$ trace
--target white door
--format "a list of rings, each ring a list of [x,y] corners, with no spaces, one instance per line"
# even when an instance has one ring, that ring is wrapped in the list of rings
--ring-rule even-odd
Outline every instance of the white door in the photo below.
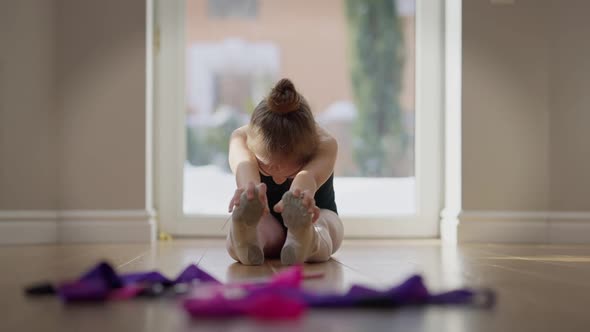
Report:
[[[443,55],[443,7],[438,1],[404,0],[365,1],[361,0],[291,1],[251,0],[161,0],[156,3],[155,18],[157,49],[155,60],[156,151],[157,199],[161,230],[177,235],[221,235],[227,232],[224,226],[229,217],[227,206],[236,185],[227,163],[227,143],[232,130],[246,123],[253,108],[279,78],[289,77],[311,104],[318,122],[337,137],[339,148],[334,184],[338,208],[348,237],[437,237],[441,201],[441,132]]]

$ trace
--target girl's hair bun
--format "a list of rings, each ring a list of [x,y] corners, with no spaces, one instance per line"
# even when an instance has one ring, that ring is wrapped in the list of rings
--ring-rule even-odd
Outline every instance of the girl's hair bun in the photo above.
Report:
[[[291,112],[300,108],[302,98],[295,88],[294,84],[288,79],[284,78],[279,81],[274,87],[268,97],[268,105],[271,111],[283,114]]]

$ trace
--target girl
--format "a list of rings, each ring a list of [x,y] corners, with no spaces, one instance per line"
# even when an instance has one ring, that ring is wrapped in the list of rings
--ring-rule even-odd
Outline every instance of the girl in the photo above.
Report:
[[[227,249],[230,256],[245,265],[261,265],[266,257],[276,257],[280,254],[281,262],[286,265],[326,261],[341,245],[343,234],[343,225],[337,213],[333,185],[333,170],[337,153],[337,141],[315,122],[309,105],[305,98],[298,93],[290,80],[283,79],[277,83],[268,96],[258,104],[253,113],[249,124],[235,130],[231,136],[229,150],[229,164],[236,177],[237,188],[229,206],[229,212],[233,212],[231,226],[227,239]]]

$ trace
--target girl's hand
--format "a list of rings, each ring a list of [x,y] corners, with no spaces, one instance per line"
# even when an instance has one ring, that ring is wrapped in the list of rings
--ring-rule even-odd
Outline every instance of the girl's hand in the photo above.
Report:
[[[252,182],[249,182],[246,188],[239,188],[235,191],[234,195],[230,201],[228,209],[228,212],[232,212],[235,207],[239,206],[240,202],[240,198],[243,192],[246,191],[248,201],[255,199],[255,193],[257,189],[258,194],[258,198],[261,202],[265,208],[264,209],[263,215],[269,214],[268,204],[266,194],[266,185],[263,183],[256,185]]]
[[[302,200],[302,205],[306,208],[308,213],[312,215],[312,222],[315,223],[318,219],[320,215],[320,209],[315,205],[315,201],[314,197],[310,191],[308,190],[301,191],[301,190],[297,188],[291,191],[295,197],[300,197]],[[282,199],[273,207],[274,211],[278,213],[282,213],[284,205]]]

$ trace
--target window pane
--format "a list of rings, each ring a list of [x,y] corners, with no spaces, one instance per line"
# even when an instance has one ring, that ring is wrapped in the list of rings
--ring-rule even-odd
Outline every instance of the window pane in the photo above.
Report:
[[[335,171],[335,187],[339,212],[344,215],[387,215],[410,214],[415,212],[414,146],[415,64],[415,0],[300,0],[221,1],[187,0],[187,109],[186,124],[187,152],[184,183],[184,212],[191,214],[223,214],[236,186],[227,161],[228,139],[234,129],[247,123],[252,110],[279,78],[289,77],[310,103],[318,122],[335,136],[339,144],[339,153]],[[245,14],[212,15],[212,6],[219,6],[216,11]],[[358,197],[370,198],[359,202]]]

